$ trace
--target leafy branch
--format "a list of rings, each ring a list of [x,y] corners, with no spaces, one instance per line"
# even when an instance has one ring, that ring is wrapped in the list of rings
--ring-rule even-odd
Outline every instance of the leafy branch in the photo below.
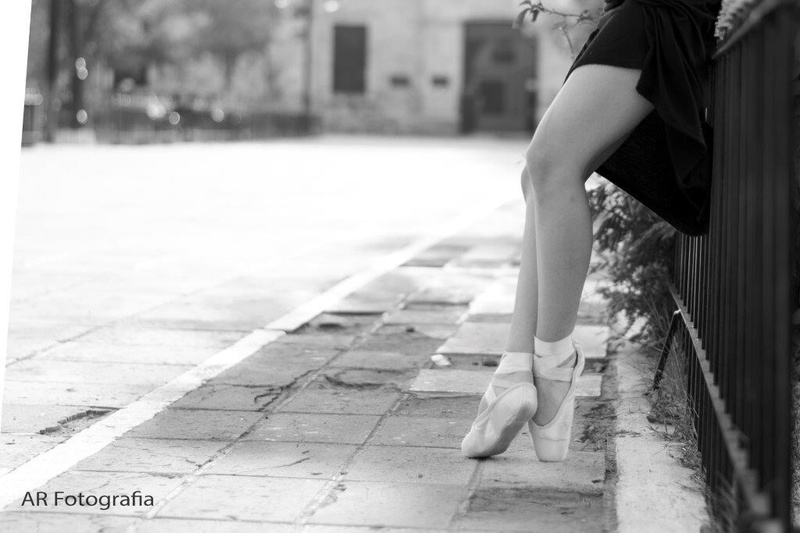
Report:
[[[541,1],[524,0],[519,4],[523,9],[518,15],[515,24],[515,28],[520,28],[529,16],[531,22],[535,22],[541,13],[557,16],[561,18],[561,22],[557,23],[554,27],[562,33],[568,44],[573,58],[576,52],[575,47],[569,32],[570,29],[584,23],[592,23],[596,22],[597,18],[590,10],[586,9],[579,13],[567,13],[544,6]],[[569,21],[573,19],[571,23]]]

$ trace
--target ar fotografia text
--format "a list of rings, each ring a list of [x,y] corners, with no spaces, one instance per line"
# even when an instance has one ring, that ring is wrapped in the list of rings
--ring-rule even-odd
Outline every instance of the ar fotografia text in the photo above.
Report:
[[[152,496],[143,494],[139,491],[135,491],[129,494],[103,494],[99,495],[82,493],[72,494],[60,491],[56,491],[51,493],[39,491],[35,492],[26,492],[21,505],[23,507],[95,507],[104,511],[114,507],[154,507],[154,500]]]

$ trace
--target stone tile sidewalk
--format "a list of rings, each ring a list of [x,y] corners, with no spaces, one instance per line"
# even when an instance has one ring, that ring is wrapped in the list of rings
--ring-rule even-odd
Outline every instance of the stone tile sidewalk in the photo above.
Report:
[[[152,496],[153,504],[133,499],[129,505],[45,506],[14,504],[0,514],[1,531],[139,531],[143,532],[366,531],[379,527],[387,531],[603,531],[606,502],[606,442],[613,412],[603,379],[607,330],[602,302],[596,295],[597,280],[588,281],[577,334],[589,356],[577,409],[570,456],[564,464],[539,463],[525,431],[507,453],[482,462],[463,458],[458,447],[474,416],[482,393],[498,361],[511,313],[519,250],[517,240],[484,239],[472,232],[443,241],[338,303],[299,330],[282,337],[190,393],[154,417],[42,487],[49,494],[140,494]],[[70,368],[49,366],[40,372],[68,372]]]

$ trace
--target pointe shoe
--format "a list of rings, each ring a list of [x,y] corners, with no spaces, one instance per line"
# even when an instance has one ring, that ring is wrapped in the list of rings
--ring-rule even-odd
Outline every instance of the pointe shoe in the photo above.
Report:
[[[479,413],[461,444],[462,453],[468,458],[482,458],[502,453],[507,450],[511,442],[536,412],[537,404],[537,396],[536,389],[532,382],[514,382],[494,377],[484,396],[488,403],[487,407]],[[495,393],[494,386],[508,387],[499,394]],[[521,366],[514,371],[531,371],[529,366]]]
[[[540,461],[549,462],[560,462],[566,459],[570,443],[575,406],[575,399],[579,378],[585,366],[585,358],[580,344],[575,341],[576,363],[572,369],[557,368],[559,361],[550,362],[548,358],[537,359],[534,364],[534,375],[541,378],[572,382],[571,386],[552,420],[543,426],[537,425],[532,418],[528,421],[528,426],[535,451]],[[541,361],[546,361],[543,365]]]

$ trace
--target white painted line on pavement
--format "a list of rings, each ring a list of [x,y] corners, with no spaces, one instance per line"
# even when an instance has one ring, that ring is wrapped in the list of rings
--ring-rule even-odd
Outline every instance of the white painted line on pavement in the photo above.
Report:
[[[210,357],[202,363],[116,412],[102,419],[60,444],[0,477],[0,508],[5,507],[21,497],[28,491],[35,490],[89,456],[93,455],[131,429],[152,418],[166,407],[206,381],[247,358],[264,346],[284,335],[281,331],[256,330],[231,346]]]
[[[504,196],[458,217],[430,235],[376,261],[373,266],[344,280],[310,301],[260,329],[254,331],[233,345],[219,352],[192,369],[76,434],[64,442],[41,454],[13,470],[0,476],[0,510],[19,499],[27,492],[37,489],[83,460],[98,452],[128,431],[150,419],[186,394],[290,331],[294,331],[330,306],[382,275],[403,264],[427,248],[481,220],[512,199]]]

